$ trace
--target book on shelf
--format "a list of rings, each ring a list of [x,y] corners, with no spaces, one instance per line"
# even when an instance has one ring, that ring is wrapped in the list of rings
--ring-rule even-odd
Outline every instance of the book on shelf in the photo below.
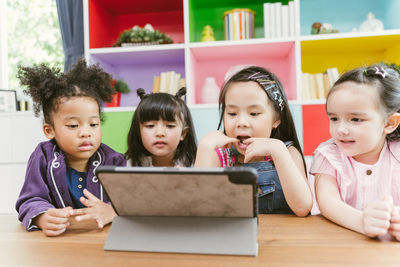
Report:
[[[289,28],[289,37],[294,36],[295,36],[295,26],[296,22],[295,15],[295,10],[294,1],[289,1],[288,4],[288,10]]]
[[[288,37],[289,35],[289,9],[288,5],[282,5],[281,8],[281,27],[282,25],[281,33],[281,37]]]
[[[152,92],[155,93],[161,92],[160,91],[160,76],[155,76],[153,82],[153,88]]]
[[[267,39],[271,38],[270,33],[270,26],[271,28],[270,21],[270,5],[269,3],[265,3],[264,2],[263,7],[264,31],[264,38],[268,38]]]
[[[295,22],[296,24],[295,15],[295,6],[293,1],[289,1],[288,5],[284,5],[280,2],[270,3],[263,3],[264,27],[264,38],[271,38],[288,37],[295,36]]]
[[[159,76],[155,76],[153,80],[153,93],[157,93],[159,92],[163,93],[167,93],[175,95],[180,88],[185,86],[185,79],[181,78],[181,74],[174,71],[168,71],[166,72],[161,72]]]
[[[307,73],[302,73],[302,100],[306,100],[325,99],[330,89],[338,78],[339,77],[338,68],[329,68],[323,73],[317,73],[313,74]]]

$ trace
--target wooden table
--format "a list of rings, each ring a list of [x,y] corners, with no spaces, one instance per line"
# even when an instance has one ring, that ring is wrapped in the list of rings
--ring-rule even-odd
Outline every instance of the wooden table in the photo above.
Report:
[[[103,247],[109,230],[109,226],[102,230],[70,231],[58,237],[46,237],[40,231],[32,232],[26,232],[15,216],[2,215],[0,219],[0,266],[161,266],[293,266],[351,265],[392,266],[400,266],[400,242],[390,241],[382,241],[371,239],[336,225],[319,216],[309,216],[305,218],[300,218],[290,215],[259,215],[259,234],[258,238],[259,252],[258,257],[184,254],[122,252],[114,251],[104,251]]]

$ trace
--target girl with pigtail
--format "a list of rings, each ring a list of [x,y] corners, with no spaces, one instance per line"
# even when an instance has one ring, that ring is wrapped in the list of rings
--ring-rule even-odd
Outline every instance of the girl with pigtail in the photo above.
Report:
[[[128,149],[126,153],[128,160],[128,166],[160,166],[183,167],[191,167],[194,163],[196,152],[196,141],[195,132],[191,115],[189,110],[185,103],[181,98],[186,94],[186,88],[184,87],[179,90],[175,96],[167,93],[158,93],[146,94],[142,88],[138,89],[137,93],[141,100],[135,111],[128,137]]]
[[[110,101],[114,90],[111,86],[111,77],[97,65],[87,66],[85,60],[81,59],[67,72],[63,73],[57,68],[51,68],[44,64],[36,65],[32,67],[19,67],[17,76],[20,80],[21,84],[28,87],[24,92],[32,97],[34,104],[34,112],[37,117],[42,111],[44,119],[43,130],[46,137],[51,140],[40,143],[31,155],[28,163],[25,180],[16,204],[19,219],[24,225],[28,231],[41,229],[46,236],[56,236],[62,234],[71,224],[71,219],[78,221],[95,220],[98,228],[110,223],[116,214],[110,204],[109,200],[95,174],[96,168],[100,165],[107,165],[126,166],[126,160],[124,155],[116,152],[101,142],[102,135],[101,126],[101,107],[103,102]]]
[[[314,159],[310,173],[315,175],[315,192],[319,208],[323,216],[342,226],[370,237],[384,237],[400,241],[400,127],[400,76],[398,72],[384,64],[378,64],[365,67],[360,67],[344,73],[335,83],[328,93],[326,104],[326,109],[329,119],[331,139],[319,145],[314,154]]]

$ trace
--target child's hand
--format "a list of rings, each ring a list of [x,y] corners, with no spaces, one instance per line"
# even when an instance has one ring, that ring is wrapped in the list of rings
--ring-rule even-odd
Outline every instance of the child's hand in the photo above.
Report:
[[[375,237],[379,235],[383,235],[386,234],[390,226],[390,221],[393,208],[393,200],[391,196],[385,196],[382,200],[373,202],[368,205],[363,212],[363,229],[365,234],[370,237]]]
[[[275,148],[280,145],[284,145],[280,140],[269,138],[249,138],[245,140],[244,139],[243,143],[248,145],[245,152],[244,159],[244,163],[246,163],[250,162],[253,158],[258,157],[263,157],[272,155]]]
[[[81,203],[88,208],[77,209],[73,210],[73,215],[79,215],[74,218],[78,222],[80,221],[94,219],[96,220],[98,228],[103,228],[105,224],[111,223],[116,214],[111,205],[105,203],[96,197],[92,194],[85,188],[83,191],[85,197],[80,198]]]
[[[229,144],[237,143],[239,141],[235,138],[232,138],[225,135],[222,131],[217,130],[208,134],[201,139],[199,146],[206,146],[210,148],[212,150],[214,150],[219,147],[225,147]]]
[[[37,226],[41,228],[43,233],[47,236],[57,236],[63,233],[69,225],[68,219],[72,214],[73,209],[70,207],[65,207],[67,208],[59,209],[53,208],[49,209],[44,213],[35,218],[34,222]]]
[[[396,206],[392,208],[394,209],[393,210],[391,216],[389,232],[397,241],[400,241],[400,207]]]

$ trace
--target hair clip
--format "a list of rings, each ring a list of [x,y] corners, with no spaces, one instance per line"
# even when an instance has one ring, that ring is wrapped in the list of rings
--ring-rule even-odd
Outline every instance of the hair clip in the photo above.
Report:
[[[276,85],[276,81],[272,80],[271,80],[269,76],[265,74],[260,74],[260,72],[256,72],[248,77],[249,80],[255,81],[262,86],[267,93],[274,101],[279,107],[282,112],[284,108],[284,103],[282,95],[279,89]]]
[[[382,78],[385,78],[388,73],[384,70],[386,69],[380,68],[380,69],[376,66],[375,65],[376,73],[374,74],[378,74],[382,76]]]

